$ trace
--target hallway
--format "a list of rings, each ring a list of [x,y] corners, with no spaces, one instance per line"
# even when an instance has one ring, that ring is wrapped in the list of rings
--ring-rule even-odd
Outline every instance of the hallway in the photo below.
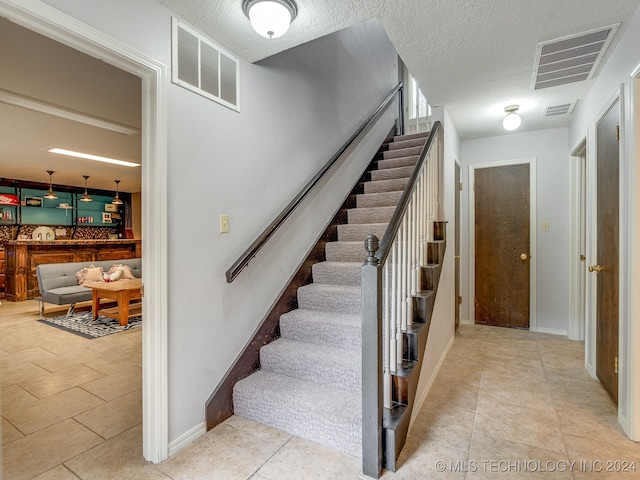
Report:
[[[0,309],[3,421],[3,455],[5,480],[36,478],[40,480],[141,479],[284,480],[292,479],[357,480],[360,469],[358,460],[235,416],[159,466],[147,463],[141,459],[141,398],[139,390],[140,330],[89,341],[38,323],[36,302],[3,303]],[[492,327],[462,325],[411,433],[396,473],[387,472],[383,478],[390,480],[505,478],[543,478],[564,479],[637,478],[638,472],[619,473],[620,469],[640,466],[640,445],[629,441],[618,427],[615,408],[600,385],[589,377],[583,366],[583,344],[560,337]],[[55,404],[58,395],[65,409],[39,409],[38,402]],[[60,371],[82,372],[74,382]],[[27,422],[19,414],[20,410],[31,412],[33,419]],[[79,435],[60,434],[70,429]],[[73,405],[76,397],[82,406]]]

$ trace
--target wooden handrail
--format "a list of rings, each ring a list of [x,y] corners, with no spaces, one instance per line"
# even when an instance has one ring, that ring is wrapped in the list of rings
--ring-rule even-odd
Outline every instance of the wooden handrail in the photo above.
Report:
[[[249,263],[272,236],[310,192],[320,181],[342,155],[353,143],[377,118],[403,88],[403,83],[399,82],[381,103],[369,116],[321,169],[300,191],[293,199],[240,257],[226,272],[226,277],[227,283],[231,283]],[[404,122],[400,118],[400,126]]]
[[[392,245],[402,221],[402,218],[409,204],[413,192],[416,187],[422,166],[428,157],[433,144],[438,135],[441,128],[441,122],[436,121],[431,129],[429,137],[420,154],[413,172],[402,195],[398,205],[395,210],[390,221],[384,236],[381,241],[375,256],[379,259],[380,264],[384,264],[391,250]]]

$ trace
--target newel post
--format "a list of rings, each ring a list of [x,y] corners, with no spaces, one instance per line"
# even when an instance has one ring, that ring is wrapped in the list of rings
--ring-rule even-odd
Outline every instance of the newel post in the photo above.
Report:
[[[365,241],[365,249],[369,252],[361,271],[362,287],[362,466],[364,475],[374,478],[378,478],[382,475],[383,456],[382,433],[383,398],[382,363],[382,279],[380,261],[375,255],[379,246],[379,239],[374,235],[369,235]]]

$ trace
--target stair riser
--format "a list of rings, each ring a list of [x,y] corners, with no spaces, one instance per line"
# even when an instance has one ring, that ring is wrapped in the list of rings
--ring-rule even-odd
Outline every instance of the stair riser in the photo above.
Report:
[[[312,274],[313,282],[319,284],[361,286],[361,263],[355,262],[328,262],[316,263],[312,267]]]
[[[401,149],[406,148],[417,147],[421,147],[426,143],[426,138],[422,137],[418,137],[413,139],[394,141],[389,144],[389,150]]]
[[[348,290],[330,293],[323,291],[307,290],[302,288],[298,290],[298,302],[299,308],[303,308],[313,310],[351,314],[361,314],[361,292],[354,293]]]
[[[429,132],[418,132],[420,133],[409,134],[397,136],[394,136],[393,139],[394,142],[398,142],[410,140],[418,138],[422,138],[426,140],[429,135]]]
[[[344,242],[330,242],[325,245],[325,254],[327,261],[338,262],[354,262],[362,264],[367,256],[367,253],[364,247],[364,241],[359,244],[355,244]]]
[[[379,170],[375,170],[371,172],[371,180],[374,181],[386,180],[403,178],[408,179],[411,175],[413,173],[414,167],[410,166],[405,167],[401,167],[386,169]]]
[[[374,182],[375,181],[368,182],[364,184],[364,194],[375,193],[391,192],[398,191],[402,191],[407,183],[407,179],[395,179],[391,180],[387,180]]]
[[[343,322],[334,319],[339,316],[335,314],[333,321],[323,321],[322,318],[317,318],[312,315],[317,312],[300,309],[292,314],[290,312],[281,316],[280,323],[280,328],[281,338],[299,341],[305,341],[315,345],[327,346],[331,347],[355,350],[360,350],[361,346],[361,319],[357,316],[353,316],[354,321],[346,318]]]
[[[387,206],[391,206],[395,207],[399,202],[402,195],[402,191],[396,191],[394,192],[389,192],[365,194],[357,195],[356,202],[357,208],[366,208]]]
[[[423,147],[413,147],[409,148],[394,150],[388,150],[383,153],[383,159],[387,159],[404,157],[411,156],[419,155]]]
[[[347,224],[338,226],[338,240],[344,242],[359,241],[363,241],[367,238],[369,234],[374,234],[380,239],[384,236],[388,223],[379,223],[373,224],[369,223],[363,224]]]
[[[300,342],[284,341],[278,340],[261,348],[260,357],[262,371],[293,377],[339,389],[361,389],[361,362],[359,352],[352,350],[332,349],[340,352],[334,355],[324,355],[314,354],[316,350],[308,348],[304,351],[287,349],[287,345]],[[279,347],[279,343],[285,343],[285,347]]]
[[[395,207],[378,207],[374,208],[366,208],[350,209],[348,212],[348,220],[349,224],[357,224],[388,223],[394,213]]]
[[[377,169],[381,170],[402,167],[415,166],[418,156],[411,156],[407,157],[404,157],[385,160],[379,160],[377,163]]]

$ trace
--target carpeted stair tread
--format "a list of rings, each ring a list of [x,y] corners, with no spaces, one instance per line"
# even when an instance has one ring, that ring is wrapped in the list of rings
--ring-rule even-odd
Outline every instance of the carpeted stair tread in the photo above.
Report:
[[[430,133],[431,132],[428,131],[424,132],[420,132],[411,134],[407,134],[398,136],[394,136],[393,139],[394,142],[400,141],[404,141],[419,138],[424,138],[426,142],[426,140]]]
[[[349,314],[361,314],[361,290],[360,286],[341,285],[309,284],[298,288],[297,293],[298,307],[313,310],[319,310]]]
[[[328,242],[325,246],[325,257],[327,261],[336,262],[353,262],[363,264],[366,257],[367,253],[364,247],[364,240],[360,241],[344,242]]]
[[[413,172],[415,166],[407,166],[403,167],[398,167],[379,170],[375,170],[371,171],[371,180],[374,181],[402,178],[409,178]]]
[[[296,309],[281,315],[280,320],[280,330],[282,338],[307,342],[316,345],[323,345],[346,349],[359,350],[361,346],[361,315],[345,314],[304,309]],[[358,271],[362,268],[358,265]]]
[[[419,156],[406,156],[408,157],[403,157],[377,161],[377,166],[378,170],[382,170],[392,168],[404,167],[411,166],[415,166],[416,163]]]
[[[397,191],[374,193],[358,194],[356,197],[356,204],[357,208],[388,206],[396,206],[399,202],[403,192],[400,190]]]
[[[376,223],[346,224],[338,225],[338,241],[364,241],[369,234],[375,234],[380,239],[384,236],[388,223]]]
[[[397,158],[415,155],[420,155],[422,148],[423,147],[416,147],[406,148],[395,150],[388,150],[383,153],[383,159]]]
[[[364,183],[364,194],[373,193],[378,193],[396,191],[402,191],[407,183],[407,179],[393,179],[389,180],[371,181]]]
[[[417,138],[401,140],[395,140],[388,145],[389,150],[401,149],[419,146],[423,146],[426,142],[426,137],[417,137]]]
[[[357,208],[347,210],[348,222],[350,224],[357,224],[380,223],[388,223],[394,212],[396,207],[390,206],[385,207]]]
[[[330,261],[320,262],[312,265],[312,277],[314,283],[323,284],[344,285],[361,286],[361,269],[365,259],[359,262],[342,262]]]
[[[304,342],[290,339],[280,338],[260,348],[260,362],[262,370],[302,379],[345,390],[354,389],[361,390],[361,355],[359,350],[345,349],[324,345],[314,345]]]
[[[344,453],[359,457],[361,453],[361,424],[362,416],[360,391],[330,388],[325,385],[263,371],[259,371],[237,383],[234,388],[234,411],[236,415],[259,422],[294,435],[311,440]]]

